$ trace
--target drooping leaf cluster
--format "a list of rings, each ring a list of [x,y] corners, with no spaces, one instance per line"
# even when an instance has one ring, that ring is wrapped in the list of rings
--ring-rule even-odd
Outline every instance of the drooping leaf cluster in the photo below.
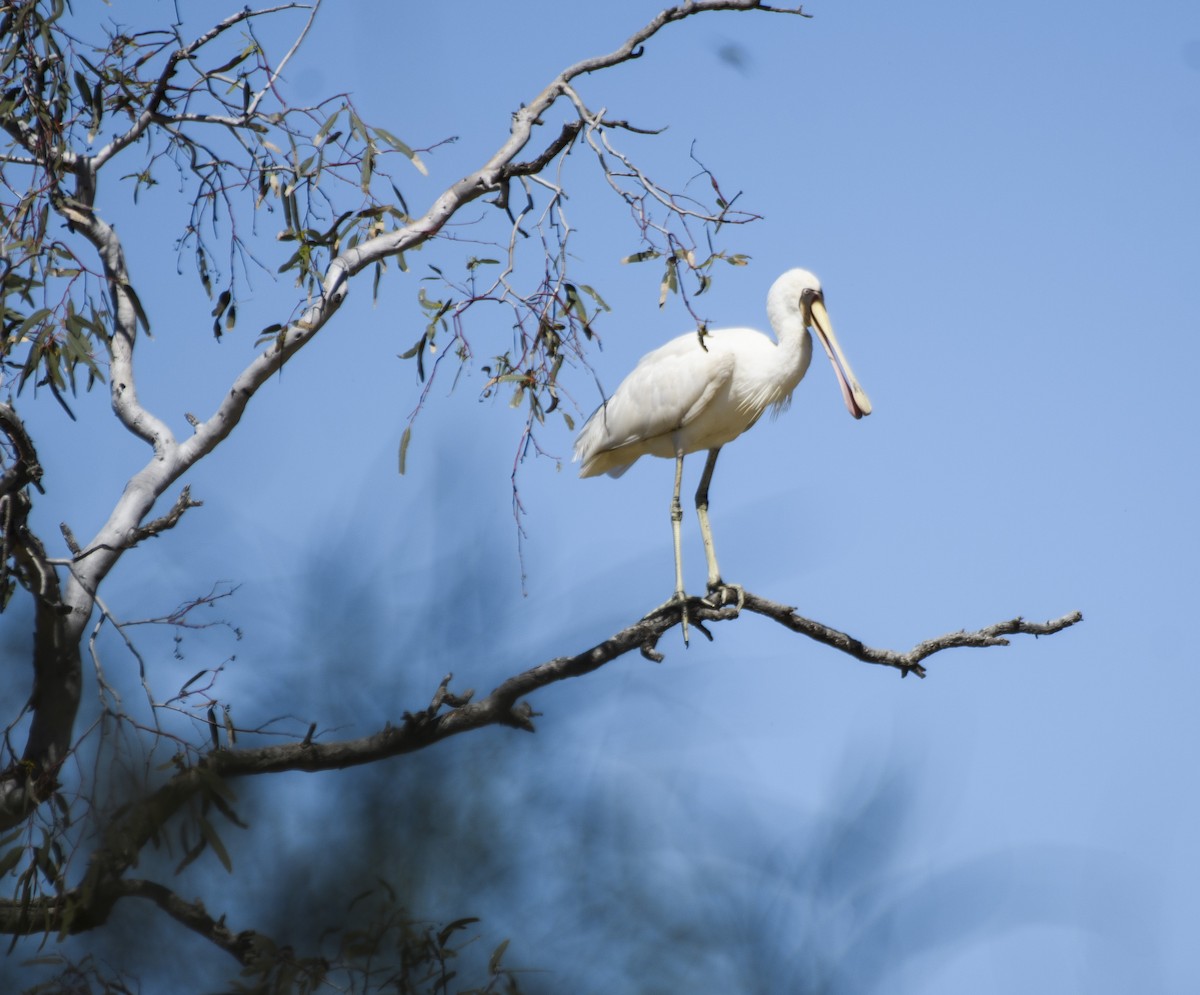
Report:
[[[5,133],[0,152],[0,360],[4,365],[4,382],[22,388],[30,378],[48,387],[62,403],[64,390],[76,391],[76,370],[82,365],[89,387],[103,376],[92,355],[92,341],[102,341],[106,322],[103,308],[89,291],[87,268],[68,239],[61,237],[61,219],[51,210],[55,199],[67,195],[62,186],[69,167],[65,153],[88,126],[100,126],[102,107],[80,70],[72,68],[70,50],[65,52],[53,23],[62,15],[61,3],[43,11],[36,4],[7,4],[0,15],[0,125]]]
[[[397,154],[424,172],[420,154],[389,131],[365,124],[348,95],[333,95],[311,106],[289,106],[277,85],[281,63],[272,63],[255,30],[259,17],[300,5],[261,11],[242,10],[197,37],[186,38],[180,25],[139,32],[108,24],[99,42],[82,41],[62,1],[25,0],[0,6],[0,248],[0,298],[4,302],[0,347],[5,382],[20,392],[31,380],[59,397],[77,391],[80,370],[87,388],[102,380],[114,305],[104,270],[78,233],[80,218],[105,215],[98,196],[103,181],[120,179],[135,203],[149,189],[167,180],[185,192],[173,236],[180,269],[190,265],[213,304],[212,333],[218,338],[235,327],[242,284],[252,271],[288,273],[309,296],[317,292],[325,269],[337,253],[407,218],[403,196],[387,169],[387,157]],[[293,250],[279,265],[256,258],[254,240],[264,230]],[[150,325],[133,286],[125,286],[144,328]],[[292,315],[285,313],[259,336],[263,341],[279,331]]]

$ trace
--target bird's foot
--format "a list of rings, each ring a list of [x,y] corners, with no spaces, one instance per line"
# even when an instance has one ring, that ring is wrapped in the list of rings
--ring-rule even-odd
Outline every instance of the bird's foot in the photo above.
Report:
[[[739,614],[745,603],[745,591],[741,585],[727,584],[719,579],[714,582],[708,584],[707,596],[702,600],[715,608],[721,608],[727,605],[735,605]]]
[[[670,609],[679,608],[681,627],[685,646],[689,645],[689,626],[688,597],[684,591],[680,590],[674,593],[671,598],[642,617],[648,618]]]

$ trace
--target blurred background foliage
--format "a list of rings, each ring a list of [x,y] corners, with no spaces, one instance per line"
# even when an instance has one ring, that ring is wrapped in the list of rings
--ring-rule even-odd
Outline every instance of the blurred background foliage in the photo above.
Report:
[[[343,943],[402,922],[419,943],[459,920],[473,919],[445,937],[454,977],[446,991],[483,990],[497,949],[520,992],[886,992],[900,976],[919,983],[981,938],[1046,927],[1085,936],[1088,943],[1148,944],[1108,917],[1113,897],[1134,908],[1143,900],[1127,870],[1081,848],[1023,847],[937,868],[913,864],[908,854],[929,817],[920,749],[781,759],[781,768],[832,767],[832,790],[818,809],[790,804],[786,782],[772,799],[736,774],[737,743],[713,743],[727,761],[710,769],[702,753],[666,765],[681,724],[706,724],[677,686],[696,677],[694,659],[677,651],[662,665],[622,660],[590,679],[558,685],[537,697],[539,733],[489,729],[383,763],[336,773],[280,775],[234,781],[234,809],[249,829],[220,826],[232,875],[208,852],[173,878],[180,851],[147,851],[138,871],[227,914],[230,929],[254,928],[302,958],[337,960]],[[318,738],[358,736],[423,705],[447,670],[484,690],[533,660],[513,657],[521,617],[508,609],[509,588],[492,580],[511,566],[511,536],[464,520],[461,508],[436,497],[470,486],[469,458],[413,482],[429,515],[420,526],[452,539],[430,568],[396,563],[400,539],[359,528],[353,515],[312,535],[282,590],[248,582],[218,609],[247,630],[241,642],[226,627],[184,632],[153,626],[138,632],[140,650],[155,665],[190,673],[198,662],[227,660],[213,694],[232,698],[239,726],[281,717],[292,733],[320,720]],[[225,991],[237,980],[237,965],[145,903],[122,901],[104,930],[44,946],[39,966],[24,943],[0,964],[0,989],[16,991],[59,973],[55,958],[69,953],[74,969],[43,991],[106,992],[80,965],[138,990]],[[385,973],[334,976],[353,990],[410,991]],[[643,762],[632,763],[622,738],[635,727],[649,745]],[[400,960],[395,929],[371,965],[378,972]],[[133,668],[112,665],[123,649],[110,634],[103,649],[111,669],[133,683]],[[584,643],[588,636],[568,621],[556,649]],[[108,785],[112,802],[140,782],[133,773]],[[102,748],[120,752],[133,746],[110,737]],[[138,769],[128,753],[109,770]]]

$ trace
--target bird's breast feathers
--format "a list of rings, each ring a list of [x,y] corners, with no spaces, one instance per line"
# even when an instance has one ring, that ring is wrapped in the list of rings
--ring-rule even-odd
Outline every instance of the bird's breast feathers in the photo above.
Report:
[[[753,425],[768,407],[785,405],[798,379],[779,378],[779,353],[775,343],[758,331],[738,328],[710,332],[701,345],[695,333],[684,334],[646,355],[586,424],[577,439],[576,458],[585,461],[585,476],[632,462],[642,455],[672,456],[680,449],[687,452],[724,445]]]

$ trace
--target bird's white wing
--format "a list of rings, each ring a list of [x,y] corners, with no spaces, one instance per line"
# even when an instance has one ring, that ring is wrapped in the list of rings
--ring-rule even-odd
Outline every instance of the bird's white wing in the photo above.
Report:
[[[700,346],[694,333],[675,339],[645,356],[606,402],[594,413],[581,431],[576,441],[575,458],[584,462],[582,475],[587,476],[626,467],[642,455],[652,452],[673,434],[693,421],[728,382],[733,372],[735,357],[727,351],[711,348],[707,351]]]

